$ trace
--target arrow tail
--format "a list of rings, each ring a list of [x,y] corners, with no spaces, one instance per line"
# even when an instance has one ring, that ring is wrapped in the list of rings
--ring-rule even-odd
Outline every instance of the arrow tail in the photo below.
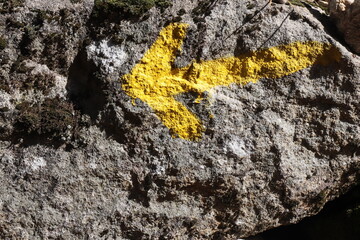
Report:
[[[316,64],[328,65],[332,62],[338,62],[341,57],[339,50],[332,45],[324,43],[308,41],[310,42],[297,42],[252,52],[236,57],[229,57],[206,61],[201,61],[197,63],[193,63],[189,66],[181,69],[177,74],[177,77],[187,77],[189,81],[193,84],[193,88],[200,93],[207,91],[217,86],[227,86],[232,83],[241,84],[246,84],[250,82],[255,82],[260,79],[265,78],[274,79],[283,77],[301,70]]]

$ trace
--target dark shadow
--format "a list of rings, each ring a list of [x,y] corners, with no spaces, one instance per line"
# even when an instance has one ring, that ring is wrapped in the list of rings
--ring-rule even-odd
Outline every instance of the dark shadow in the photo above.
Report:
[[[150,17],[149,10],[154,7],[158,8],[162,13],[167,8],[172,5],[172,1],[166,1],[156,0],[152,1],[144,0],[122,0],[116,1],[104,0],[104,1],[96,1],[89,19],[87,23],[87,27],[89,30],[89,35],[91,39],[95,40],[99,40],[110,36],[116,34],[120,31],[120,22],[124,20],[134,23],[142,22]],[[108,26],[112,26],[111,28]]]
[[[256,239],[269,240],[287,240],[289,239],[296,240],[360,240],[360,185],[358,185],[344,195],[333,201],[327,203],[321,212],[315,216],[307,218],[294,225],[285,226],[273,229],[246,240]]]
[[[276,34],[281,28],[286,21],[291,15],[292,13],[293,15],[294,10],[292,9],[285,17],[282,21],[281,23],[275,30],[258,48],[259,49],[263,48]]]
[[[144,180],[140,180],[138,174],[132,171],[131,176],[131,177],[133,185],[132,189],[130,191],[129,199],[141,204],[145,207],[149,207],[150,206],[149,201],[150,203],[150,199],[148,195],[148,192],[150,188],[151,182],[149,175],[146,176]]]
[[[102,118],[99,124],[101,129],[105,131],[107,137],[110,137],[116,141],[120,143],[125,143],[128,139],[126,135],[126,130],[124,130],[124,125],[121,119],[118,118],[114,105],[110,105],[102,114]],[[126,116],[128,114],[124,113],[125,117]],[[135,122],[138,119],[134,119]]]
[[[8,132],[7,139],[11,140],[12,144],[18,144],[22,147],[27,147],[39,144],[54,147],[52,148],[57,148],[65,144],[69,144],[71,140],[73,140],[77,132],[78,118],[76,111],[74,111],[72,104],[59,98],[54,98],[52,99],[47,99],[40,104],[32,105],[28,102],[24,102],[16,106],[17,113],[14,117],[13,131]]]
[[[345,41],[342,35],[338,30],[338,29],[334,20],[332,19],[327,15],[322,13],[318,10],[310,5],[303,2],[305,6],[309,11],[324,27],[325,32],[331,36],[342,45],[347,48],[348,51],[353,52],[350,47]],[[306,19],[304,20],[311,21],[307,19]]]
[[[106,96],[104,92],[105,87],[103,82],[98,78],[97,73],[99,70],[92,61],[88,61],[86,52],[84,49],[79,52],[71,66],[69,70],[69,75],[67,84],[66,88],[70,99],[73,103],[76,109],[80,110],[81,114],[86,114],[90,116],[92,120],[96,119],[98,114],[104,107],[106,103]]]
[[[234,56],[240,56],[247,53],[251,51],[249,47],[244,40],[242,36],[239,36],[237,39],[236,46],[234,52]]]
[[[340,69],[340,64],[336,62],[332,63],[327,66],[324,66],[319,64],[315,64],[309,68],[309,79],[316,79],[320,78],[333,79],[334,77]]]
[[[193,17],[199,17],[197,16],[205,17],[211,14],[212,11],[219,1],[220,0],[202,0],[204,1],[200,1],[197,6],[193,9],[191,13]]]
[[[152,7],[156,7],[162,11],[172,4],[167,1],[153,1],[142,0],[136,1],[132,0],[110,1],[98,1],[95,5],[86,24],[88,37],[83,41],[82,46],[69,69],[67,86],[68,96],[77,111],[78,109],[81,114],[89,115],[94,124],[94,120],[100,120],[97,125],[105,131],[108,136],[121,143],[126,141],[120,119],[117,119],[116,112],[114,107],[107,107],[108,99],[113,99],[108,95],[112,93],[112,88],[104,78],[105,76],[100,71],[93,61],[88,59],[86,48],[90,42],[105,39],[117,34],[121,30],[119,22],[125,20],[134,23],[140,22],[146,20],[149,16],[148,12]],[[124,113],[123,119],[133,118],[136,125],[140,120],[134,117],[123,109]],[[111,39],[116,45],[118,41],[123,41],[124,39]],[[99,116],[100,112],[102,116]]]
[[[51,135],[45,134],[41,135],[35,134],[22,135],[18,134],[13,134],[11,137],[11,141],[12,145],[17,145],[18,143],[20,147],[25,148],[37,145],[41,145],[51,147],[55,149],[57,149],[61,146],[65,144],[63,140],[62,142],[61,139],[54,139]]]

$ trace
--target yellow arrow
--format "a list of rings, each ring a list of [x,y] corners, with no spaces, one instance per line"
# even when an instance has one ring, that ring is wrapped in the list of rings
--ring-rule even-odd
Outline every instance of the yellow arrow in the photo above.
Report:
[[[124,75],[122,89],[133,99],[139,98],[150,106],[166,127],[170,129],[172,134],[188,140],[197,140],[201,138],[204,127],[200,119],[182,104],[175,99],[176,95],[187,92],[195,92],[200,94],[217,86],[227,86],[232,83],[245,84],[264,78],[279,78],[301,70],[317,63],[325,65],[331,62],[340,60],[342,54],[332,45],[313,41],[305,42],[297,42],[252,52],[234,57],[225,57],[214,60],[194,62],[183,68],[173,68],[172,65],[177,54],[180,50],[186,35],[187,24],[175,23],[169,25],[160,32],[159,37],[129,74]]]

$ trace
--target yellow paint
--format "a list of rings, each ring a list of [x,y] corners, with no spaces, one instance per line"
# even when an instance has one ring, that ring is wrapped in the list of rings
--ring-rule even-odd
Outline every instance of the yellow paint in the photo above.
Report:
[[[161,31],[158,38],[131,72],[123,77],[124,81],[122,87],[127,94],[134,99],[138,98],[147,103],[162,121],[164,125],[170,129],[172,134],[188,140],[197,140],[201,138],[204,127],[200,119],[182,104],[174,99],[176,95],[187,92],[195,92],[201,94],[217,86],[227,86],[232,83],[245,84],[264,78],[279,78],[301,70],[317,63],[322,64],[328,64],[334,61],[339,61],[341,57],[340,53],[334,46],[318,42],[297,42],[252,52],[236,57],[226,57],[214,60],[193,62],[188,66],[183,68],[173,68],[172,65],[186,35],[187,24],[175,23],[169,25]]]

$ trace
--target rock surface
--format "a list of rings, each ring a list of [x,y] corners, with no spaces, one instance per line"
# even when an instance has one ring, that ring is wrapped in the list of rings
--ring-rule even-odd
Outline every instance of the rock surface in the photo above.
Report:
[[[355,52],[360,53],[360,30],[359,32],[360,26],[360,0],[329,0],[329,9],[331,17],[335,20],[338,29],[343,35],[345,40],[351,47]]]
[[[351,189],[350,191],[333,201],[328,202],[320,212],[316,215],[305,219],[296,224],[284,226],[266,231],[256,236],[252,237],[246,240],[288,240],[286,239],[303,240],[338,239],[357,240],[360,233],[360,184]]]
[[[0,62],[0,231],[0,238],[8,239],[234,239],[249,236],[273,227],[297,222],[303,218],[317,213],[326,202],[340,195],[359,180],[360,154],[360,82],[359,57],[350,52],[329,34],[325,24],[306,8],[275,4],[269,4],[265,1],[204,1],[176,0],[167,5],[165,1],[154,1],[150,5],[144,0],[142,6],[108,5],[101,1],[79,0],[47,2],[42,0],[32,1],[13,0],[0,3]],[[325,65],[315,64],[286,76],[275,78],[263,78],[256,82],[215,87],[199,96],[196,92],[187,92],[176,96],[176,100],[196,115],[204,126],[204,132],[198,141],[183,140],[169,130],[150,106],[138,99],[133,99],[122,90],[123,76],[130,72],[156,40],[160,31],[174,21],[189,24],[181,53],[177,53],[173,68],[180,68],[206,60],[237,56],[261,49],[298,42],[315,41],[333,45],[341,55],[339,61],[331,61]],[[274,56],[268,56],[271,62]]]

